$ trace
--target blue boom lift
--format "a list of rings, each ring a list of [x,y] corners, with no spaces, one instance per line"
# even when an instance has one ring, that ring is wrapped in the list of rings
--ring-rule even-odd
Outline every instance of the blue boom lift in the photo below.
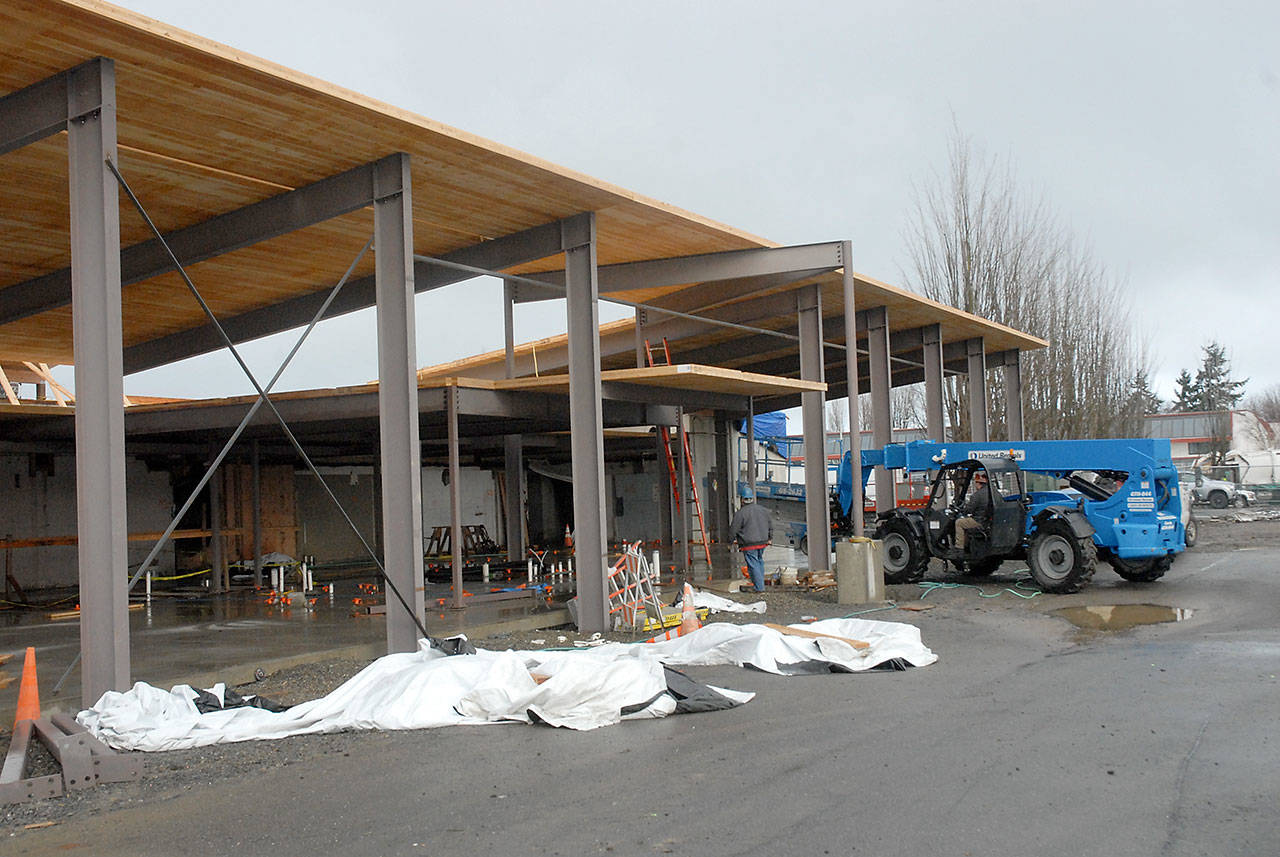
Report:
[[[924,509],[893,509],[878,516],[873,536],[883,541],[885,581],[891,583],[916,582],[923,577],[930,558],[938,557],[973,575],[991,575],[1005,559],[1026,559],[1036,582],[1047,592],[1075,593],[1089,582],[1099,559],[1109,563],[1126,581],[1155,581],[1167,571],[1175,555],[1185,548],[1178,480],[1168,439],[1088,440],[964,443],[921,441],[861,451],[861,477],[864,487],[874,467],[933,474],[930,495]],[[852,533],[850,514],[853,491],[851,457],[845,453],[832,503],[834,533]],[[1067,483],[1056,490],[1027,490],[1026,474],[1043,474]],[[958,519],[968,535],[962,550],[955,539]]]

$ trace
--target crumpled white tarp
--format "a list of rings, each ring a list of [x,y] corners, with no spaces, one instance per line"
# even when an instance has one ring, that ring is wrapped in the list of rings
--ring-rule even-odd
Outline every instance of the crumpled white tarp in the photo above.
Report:
[[[733,601],[703,590],[695,589],[692,600],[695,608],[707,608],[713,613],[720,612],[765,614],[767,607],[766,602],[762,600],[746,604]],[[682,599],[672,606],[682,606]]]
[[[667,693],[663,665],[740,664],[783,675],[814,671],[815,665],[859,672],[898,657],[918,667],[935,662],[936,656],[921,644],[918,629],[908,625],[852,619],[834,619],[803,626],[806,630],[868,641],[872,647],[862,651],[840,641],[787,636],[761,625],[712,624],[676,640],[655,644],[611,644],[577,651],[479,651],[473,655],[446,656],[421,640],[418,652],[382,656],[327,696],[275,713],[252,707],[198,713],[191,688],[181,684],[168,693],[139,681],[129,692],[108,692],[76,718],[95,735],[115,749],[155,751],[355,729],[409,729],[538,719],[549,724],[583,730],[614,724],[623,719],[664,716],[675,710],[675,700]],[[713,687],[715,691],[740,703],[755,695]],[[548,677],[539,685],[532,673]],[[624,717],[623,709],[643,708]]]

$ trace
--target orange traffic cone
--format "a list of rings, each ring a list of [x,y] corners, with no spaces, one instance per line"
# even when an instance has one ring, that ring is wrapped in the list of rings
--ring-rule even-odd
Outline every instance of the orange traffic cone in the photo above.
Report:
[[[693,604],[693,587],[686,581],[682,596],[682,620],[679,631],[680,636],[690,633],[699,629],[701,625]]]
[[[18,697],[15,725],[24,720],[37,720],[41,715],[39,699],[34,647],[28,647],[26,651],[24,665]]]
[[[564,537],[564,545],[567,549],[573,547],[573,538],[569,527],[566,523]]]

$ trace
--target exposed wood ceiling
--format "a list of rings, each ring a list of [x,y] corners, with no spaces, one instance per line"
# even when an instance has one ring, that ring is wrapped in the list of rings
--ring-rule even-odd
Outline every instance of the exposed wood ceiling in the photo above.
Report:
[[[412,156],[415,253],[435,256],[584,211],[596,211],[600,265],[772,245],[769,241],[651,199],[96,0],[10,0],[0,6],[0,94],[17,90],[100,55],[115,60],[121,169],[163,231],[179,229],[399,151]],[[372,233],[372,212],[365,209],[190,266],[190,273],[218,315],[236,314],[332,286]],[[66,136],[60,134],[0,157],[0,290],[69,265]],[[1041,347],[1042,342],[864,277],[859,280],[858,308],[888,304],[894,328],[941,322],[947,341],[984,335],[988,350]],[[199,327],[205,319],[174,273],[123,287],[125,347]],[[13,321],[0,320],[0,359],[73,363],[70,306]],[[122,246],[134,245],[151,237],[122,195],[120,221]],[[741,332],[719,330],[681,343],[684,352],[743,336]],[[838,275],[822,277],[827,315],[840,313]],[[469,374],[457,369],[494,363],[495,355],[482,355],[425,374]],[[633,292],[632,299],[670,300],[676,288]],[[554,257],[519,270],[550,270],[561,264]],[[785,318],[761,319],[762,326],[784,328],[794,322]],[[373,259],[367,255],[355,275],[371,274]],[[605,367],[622,368],[628,361],[606,355]],[[842,340],[842,331],[828,330],[827,340]]]

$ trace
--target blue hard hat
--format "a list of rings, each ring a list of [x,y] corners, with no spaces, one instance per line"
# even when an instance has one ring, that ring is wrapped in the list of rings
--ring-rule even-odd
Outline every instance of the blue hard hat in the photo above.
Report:
[[[755,493],[748,484],[741,484],[739,487],[739,494],[741,499],[746,500],[755,500]]]

